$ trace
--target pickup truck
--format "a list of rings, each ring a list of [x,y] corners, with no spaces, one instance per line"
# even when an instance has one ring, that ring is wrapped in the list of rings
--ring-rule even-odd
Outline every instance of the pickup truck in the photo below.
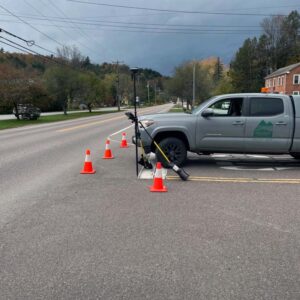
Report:
[[[291,96],[280,94],[247,93],[229,94],[216,96],[204,102],[190,113],[165,113],[140,116],[139,119],[150,135],[160,146],[171,161],[180,166],[186,161],[188,151],[200,154],[208,155],[214,153],[273,154],[289,154],[295,158],[300,160],[300,96]],[[140,128],[140,137],[146,153],[155,152],[159,161],[166,165],[165,161],[143,128]]]

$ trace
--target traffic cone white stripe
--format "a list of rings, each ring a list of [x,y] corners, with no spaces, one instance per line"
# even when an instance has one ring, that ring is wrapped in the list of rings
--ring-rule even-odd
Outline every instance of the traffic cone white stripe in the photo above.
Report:
[[[162,169],[157,169],[156,167],[155,176],[157,178],[162,178]]]
[[[86,155],[85,160],[85,162],[91,162],[91,158],[90,155]]]

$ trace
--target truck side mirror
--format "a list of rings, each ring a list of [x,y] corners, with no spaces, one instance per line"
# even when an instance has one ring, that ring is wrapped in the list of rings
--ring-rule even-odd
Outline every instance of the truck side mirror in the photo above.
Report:
[[[214,113],[213,109],[209,108],[206,108],[201,114],[202,116],[206,118],[210,116],[213,116],[214,114]]]

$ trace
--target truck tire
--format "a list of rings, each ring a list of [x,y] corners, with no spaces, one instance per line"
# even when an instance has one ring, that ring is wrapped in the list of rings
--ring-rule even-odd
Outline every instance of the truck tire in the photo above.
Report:
[[[290,153],[290,155],[296,159],[300,159],[300,153]]]
[[[187,149],[185,143],[181,140],[177,138],[173,137],[169,137],[164,139],[159,142],[159,146],[169,159],[172,162],[179,166],[180,166],[185,162],[187,155]],[[154,150],[156,151],[157,160],[162,163],[163,166],[167,168],[168,167],[168,163],[158,149]]]

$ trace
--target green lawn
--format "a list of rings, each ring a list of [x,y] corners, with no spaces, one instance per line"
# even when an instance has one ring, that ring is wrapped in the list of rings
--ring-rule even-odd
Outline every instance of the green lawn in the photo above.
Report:
[[[93,112],[91,113],[87,112],[77,113],[73,113],[66,115],[61,114],[59,115],[42,116],[37,120],[18,120],[16,119],[12,120],[4,120],[0,121],[0,130],[5,129],[18,127],[48,123],[68,120],[80,118],[84,117],[88,117],[100,115],[109,113],[118,112],[115,110],[111,110],[113,111]]]

